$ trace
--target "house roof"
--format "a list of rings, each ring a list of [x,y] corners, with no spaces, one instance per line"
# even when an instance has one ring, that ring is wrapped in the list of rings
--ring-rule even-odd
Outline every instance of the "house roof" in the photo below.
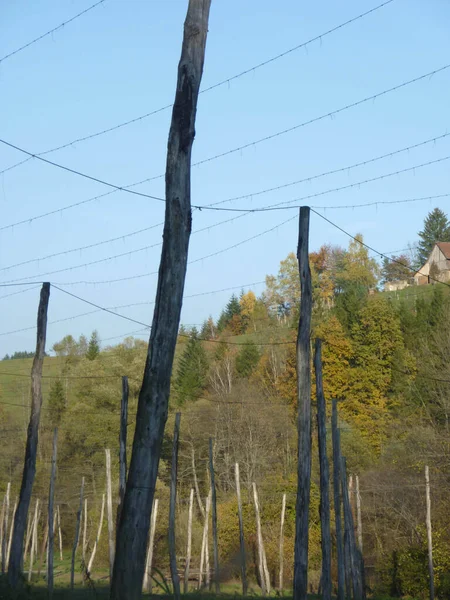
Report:
[[[450,259],[450,242],[437,242],[436,244],[444,255],[446,259]]]

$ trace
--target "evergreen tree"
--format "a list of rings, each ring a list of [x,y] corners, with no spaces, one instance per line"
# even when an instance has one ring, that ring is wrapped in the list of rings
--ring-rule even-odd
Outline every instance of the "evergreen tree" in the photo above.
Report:
[[[198,399],[202,394],[207,384],[208,364],[206,353],[198,336],[197,330],[193,328],[190,337],[183,354],[180,359],[174,384],[174,387],[179,404],[184,404],[186,401]]]
[[[221,314],[217,323],[217,329],[220,333],[231,323],[233,323],[233,329],[240,329],[241,304],[235,294],[233,294],[227,304],[224,311],[223,310]],[[239,331],[235,331],[235,333],[239,333]]]
[[[237,372],[240,377],[249,377],[255,369],[258,363],[260,358],[260,354],[257,347],[254,343],[248,343],[250,344],[243,345],[240,351],[236,357],[235,363]]]
[[[440,208],[436,208],[428,214],[424,222],[424,226],[423,230],[419,232],[420,241],[418,245],[418,262],[422,265],[426,262],[435,243],[440,242],[450,242],[450,223],[445,213]]]
[[[241,313],[241,306],[239,301],[235,294],[233,294],[230,299],[226,306],[225,311],[226,316],[228,321],[229,321],[236,315],[240,315]]]
[[[65,393],[63,383],[58,379],[52,383],[49,394],[48,407],[48,415],[50,422],[53,427],[59,426],[66,407],[65,398]]]
[[[211,316],[208,319],[203,322],[200,334],[201,339],[203,340],[207,340],[214,339],[216,336],[216,327],[214,323],[214,321]]]
[[[93,360],[99,355],[100,351],[100,344],[99,340],[98,333],[95,329],[91,335],[86,353],[86,358],[89,360]]]

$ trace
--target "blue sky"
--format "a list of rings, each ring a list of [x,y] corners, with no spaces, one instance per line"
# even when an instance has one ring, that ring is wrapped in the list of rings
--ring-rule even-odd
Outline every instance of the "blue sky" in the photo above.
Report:
[[[187,0],[108,0],[50,36],[0,63],[0,137],[33,152],[42,152],[172,103]],[[450,63],[450,3],[445,0],[395,0],[383,8],[308,46],[200,96],[193,161],[200,161],[325,114]],[[448,70],[329,118],[193,168],[192,203],[201,205],[248,194],[350,165],[449,133],[450,74]],[[120,192],[84,205],[0,232],[0,281],[44,279],[102,306],[142,303],[119,312],[139,321],[151,323],[154,297],[156,274],[114,283],[95,283],[158,271],[160,246],[133,253],[137,249],[161,242],[161,226],[100,246],[8,269],[10,265],[118,237],[162,223],[163,203]],[[375,0],[274,3],[268,0],[213,0],[202,88],[206,88],[301,43],[381,3]],[[297,246],[296,210],[251,214],[214,228],[208,227],[238,215],[211,211],[193,212],[193,230],[206,229],[192,236],[185,296],[263,281],[266,274],[276,272],[280,261]],[[47,155],[49,159],[122,186],[164,173],[170,109],[122,128]],[[106,187],[33,160],[0,176],[1,225],[7,225],[108,192]],[[427,212],[437,205],[449,212],[449,198],[432,201],[344,210],[327,209],[323,214],[352,233],[362,232],[367,243],[386,253],[412,244]],[[232,207],[260,207],[307,196],[450,156],[450,137],[369,165],[224,205]],[[449,160],[305,201],[313,206],[335,206],[421,197],[449,193]],[[0,58],[90,6],[94,1],[4,0],[0,6]],[[48,347],[69,332],[76,336],[97,329],[103,340],[138,330],[140,326],[101,312],[63,322],[59,320],[90,311],[91,307],[53,288],[50,305],[48,330]],[[39,288],[1,299],[1,333],[35,325]],[[216,317],[231,292],[185,298],[182,322],[199,324],[210,314]],[[349,244],[346,236],[313,214],[311,226],[311,249],[318,249],[322,243]],[[0,354],[34,348],[34,330],[0,336]],[[20,153],[0,145],[0,171],[24,158]],[[163,177],[133,188],[158,197],[164,194]],[[41,276],[126,252],[131,254],[102,263]],[[228,251],[201,259],[270,229],[274,230]],[[0,288],[0,297],[21,289]]]

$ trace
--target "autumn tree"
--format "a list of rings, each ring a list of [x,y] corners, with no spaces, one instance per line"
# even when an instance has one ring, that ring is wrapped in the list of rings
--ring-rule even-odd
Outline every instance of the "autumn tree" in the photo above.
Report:
[[[178,403],[183,404],[187,401],[196,400],[201,396],[207,384],[208,362],[205,350],[198,336],[197,330],[193,328],[185,349],[180,359],[174,383],[174,387]]]
[[[200,332],[200,336],[202,340],[208,340],[215,339],[217,335],[217,328],[211,315],[208,319],[203,322],[202,327]]]
[[[338,284],[344,287],[346,283],[350,283],[360,285],[367,289],[373,289],[378,284],[379,268],[378,264],[374,258],[369,257],[368,249],[363,245],[363,236],[358,234],[350,241],[348,249],[343,255],[338,275]]]
[[[280,316],[289,315],[298,308],[300,300],[300,284],[297,258],[294,253],[290,253],[287,258],[281,261],[277,276],[270,275],[266,276],[266,290],[264,296],[265,301],[268,307],[276,314]]]
[[[424,222],[423,230],[418,233],[420,240],[418,246],[418,260],[421,266],[425,263],[428,258],[435,243],[440,242],[450,242],[450,223],[445,213],[440,208],[436,208],[429,212]]]

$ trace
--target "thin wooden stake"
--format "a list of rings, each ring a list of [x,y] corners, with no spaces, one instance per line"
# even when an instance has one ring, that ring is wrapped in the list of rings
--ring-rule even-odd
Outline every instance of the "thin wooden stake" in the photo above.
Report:
[[[23,556],[23,545],[29,508],[36,469],[36,460],[41,409],[42,405],[42,389],[41,384],[43,364],[45,353],[45,349],[47,322],[47,316],[50,293],[50,283],[43,283],[41,290],[37,321],[37,340],[31,375],[31,411],[27,434],[27,438],[24,463],[20,493],[14,521],[14,527],[8,571],[8,576],[11,587],[15,589],[18,585]]]
[[[362,523],[361,500],[359,480],[359,476],[357,474],[355,479],[356,487],[356,501],[357,523],[358,546],[361,553],[363,552],[363,544]]]
[[[6,560],[8,540],[8,524],[10,505],[10,493],[11,483],[8,481],[6,493],[4,499],[4,508],[2,522],[1,548],[2,566],[2,573],[5,573],[7,568],[7,560]]]
[[[170,483],[170,495],[169,518],[169,546],[170,568],[175,600],[180,600],[180,583],[177,564],[176,551],[175,513],[176,505],[177,483],[178,454],[181,413],[177,412],[175,418],[172,452],[171,478]]]
[[[158,512],[158,508],[159,500],[155,498],[152,512],[151,519],[150,533],[148,547],[146,561],[146,565],[144,577],[144,590],[151,594],[152,590],[152,567],[154,547],[154,541],[155,537],[157,516]]]
[[[361,600],[363,595],[363,589],[361,573],[361,558],[357,548],[355,536],[354,523],[349,494],[349,488],[347,484],[346,465],[346,461],[345,457],[341,457],[341,477],[343,501],[344,513],[344,520],[345,534],[348,540],[348,547],[352,588],[353,594],[353,600]]]
[[[430,600],[434,600],[435,595],[434,582],[433,548],[432,547],[432,535],[431,512],[430,478],[429,477],[429,467],[425,465],[426,498],[426,524],[427,532],[428,554],[429,582],[429,588]]]
[[[267,565],[262,534],[259,503],[256,485],[253,481],[252,485],[255,513],[257,532],[258,556],[258,562],[261,586],[262,593],[263,595],[270,594],[270,582]]]
[[[332,405],[332,434],[333,456],[333,483],[334,501],[335,523],[337,558],[337,571],[338,581],[337,600],[344,600],[345,594],[345,577],[344,554],[344,548],[342,535],[341,512],[340,477],[340,437],[338,427],[338,421],[337,400],[333,398]]]
[[[63,552],[62,535],[61,526],[60,513],[60,509],[58,504],[57,509],[57,518],[59,537],[60,559],[62,562],[63,560]]]
[[[117,537],[117,549],[110,600],[139,600],[141,596],[151,512],[168,409],[173,363],[177,342],[187,265],[188,249],[192,223],[191,204],[191,157],[194,138],[197,103],[203,68],[211,0],[189,0],[186,19],[168,142],[166,169],[165,217],[163,241],[154,311],[143,381],[139,396],[135,432],[126,490]]]
[[[213,541],[214,563],[214,574],[215,592],[216,594],[220,593],[219,570],[218,538],[217,525],[217,506],[216,491],[213,458],[213,440],[211,436],[209,439],[209,467],[211,484],[212,498],[212,523]]]
[[[54,525],[55,521],[54,516],[54,502],[55,486],[56,472],[57,450],[57,439],[58,431],[55,427],[53,435],[53,443],[50,478],[48,508],[48,522],[49,526],[48,533],[48,548],[47,571],[47,581],[49,598],[51,599],[53,595],[54,581]]]
[[[280,530],[279,558],[280,567],[279,570],[279,591],[282,596],[283,594],[283,580],[284,558],[284,527],[286,504],[286,493],[283,494],[282,503],[281,519]]]
[[[90,574],[92,569],[93,562],[96,554],[97,549],[101,534],[104,517],[105,499],[105,494],[103,494],[99,524],[96,538],[94,544],[90,559],[87,568],[87,573]]]
[[[199,590],[202,586],[203,576],[205,565],[207,565],[206,569],[206,573],[205,582],[207,586],[209,583],[209,561],[208,540],[209,518],[210,509],[211,503],[211,490],[206,499],[205,515],[202,542],[201,555],[200,559],[199,582]]]
[[[307,600],[309,516],[311,468],[311,388],[310,355],[311,319],[312,307],[312,291],[308,249],[309,243],[309,227],[310,211],[309,207],[300,207],[300,213],[298,247],[297,254],[298,258],[301,290],[300,313],[297,342],[297,383],[298,405],[298,467],[296,513],[296,524],[294,562],[294,600]]]
[[[75,557],[79,539],[81,518],[83,506],[84,485],[85,480],[83,476],[81,486],[79,507],[77,513],[77,517],[75,533],[75,537],[72,551],[71,568],[71,577],[70,582],[71,590],[75,589],[74,588],[74,577],[75,561]]]
[[[113,519],[112,496],[111,466],[111,454],[109,449],[105,449],[106,461],[106,482],[107,488],[106,492],[107,498],[107,510],[108,532],[109,556],[109,564],[110,582],[112,581],[114,560],[115,551],[114,544],[114,530]]]
[[[37,499],[36,503],[34,520],[33,521],[33,528],[31,545],[29,566],[28,581],[29,582],[31,581],[33,564],[35,553],[37,546],[37,537],[39,517],[40,513],[39,512],[39,499]]]
[[[86,559],[87,539],[87,532],[88,510],[88,504],[87,499],[86,497],[84,501],[83,522],[83,530],[82,553],[82,559],[84,564],[86,563]]]
[[[241,570],[242,590],[243,596],[246,596],[247,592],[246,558],[245,547],[244,530],[242,508],[241,492],[240,481],[239,464],[235,462],[235,476],[236,490],[238,509],[239,528],[240,540],[240,562]]]
[[[120,425],[119,444],[119,502],[117,516],[117,528],[120,518],[120,514],[122,509],[125,492],[127,472],[127,456],[126,452],[127,438],[128,412],[129,386],[127,376],[122,376],[122,388],[121,411]]]
[[[45,558],[48,540],[49,527],[48,520],[47,520],[44,532],[44,535],[41,548],[41,552],[39,561],[38,566],[38,572],[37,574],[38,578],[40,577],[42,566],[44,562]]]
[[[326,427],[326,407],[323,386],[321,347],[321,340],[316,338],[315,345],[315,350],[314,363],[316,379],[317,412],[319,457],[320,467],[320,509],[321,531],[322,569],[321,580],[322,600],[331,600],[332,591],[331,568],[331,540],[330,517],[329,476],[329,466],[327,452]]]
[[[11,547],[13,533],[14,521],[15,514],[17,507],[17,497],[16,499],[13,510],[11,521],[9,537],[8,546],[7,551],[6,564],[8,566]]]
[[[199,509],[203,519],[205,518],[205,509],[202,502],[199,489],[197,474],[196,469],[195,456],[195,452],[193,444],[191,446],[191,461],[195,490]]]
[[[34,521],[36,513],[36,509],[35,507],[35,511],[32,518],[29,514],[28,522],[26,540],[24,552],[23,554],[24,560],[27,560],[28,552],[30,548],[30,543],[31,543],[34,526]],[[38,505],[38,500],[36,500],[36,504]]]
[[[189,504],[188,519],[187,539],[186,558],[184,577],[184,594],[187,594],[189,590],[189,574],[191,557],[192,539],[192,527],[193,509],[194,491],[193,487],[190,492]]]

